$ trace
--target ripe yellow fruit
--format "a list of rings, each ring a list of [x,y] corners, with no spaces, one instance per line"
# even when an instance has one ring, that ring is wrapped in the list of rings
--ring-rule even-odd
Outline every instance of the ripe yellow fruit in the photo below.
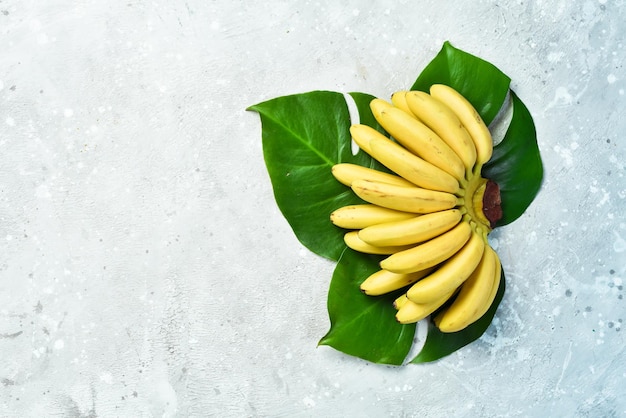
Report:
[[[492,155],[493,142],[488,130],[470,103],[450,87],[434,85],[430,94],[423,92],[401,91],[394,93],[390,103],[380,99],[373,99],[370,106],[375,117],[392,139],[365,125],[353,125],[350,130],[354,140],[363,150],[391,170],[391,174],[349,164],[336,164],[332,174],[368,204],[341,207],[330,215],[335,225],[349,230],[344,236],[347,246],[357,251],[385,256],[380,263],[381,269],[364,280],[360,288],[366,295],[377,296],[404,288],[404,293],[395,299],[396,319],[401,323],[412,323],[439,312],[435,323],[444,332],[454,332],[463,329],[480,318],[493,302],[499,286],[501,267],[496,253],[489,245],[487,236],[502,215],[498,185],[481,176],[482,167]]]

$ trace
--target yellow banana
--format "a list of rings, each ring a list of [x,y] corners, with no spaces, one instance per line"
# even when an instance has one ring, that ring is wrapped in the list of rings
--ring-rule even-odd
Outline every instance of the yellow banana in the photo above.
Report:
[[[491,230],[491,221],[486,216],[483,209],[484,207],[484,201],[483,201],[488,180],[476,175],[473,179],[468,182],[469,188],[469,194],[473,193],[471,206],[467,205],[469,208],[468,213],[481,225],[489,231]],[[477,164],[476,168],[481,168]]]
[[[491,289],[487,300],[483,306],[475,315],[471,320],[472,323],[480,319],[489,309],[492,305],[498,291],[501,279],[502,269],[501,263],[499,257],[493,249],[495,258],[495,269],[493,281]]]
[[[350,187],[355,179],[360,179],[376,181],[403,186],[415,186],[412,183],[398,176],[355,164],[347,163],[341,163],[333,165],[332,169],[332,174],[341,183]]]
[[[459,192],[460,186],[458,180],[449,174],[424,160],[369,126],[356,124],[349,127],[353,139],[360,148],[394,172],[409,181],[421,187],[453,193]],[[371,143],[376,143],[376,151]]]
[[[411,111],[406,102],[406,95],[407,91],[401,90],[402,91],[397,91],[392,94],[391,99],[392,104],[396,107],[402,110],[417,120],[417,117]]]
[[[419,91],[412,91],[406,94],[407,103],[414,114],[437,134],[454,150],[463,162],[467,172],[471,172],[476,161],[476,149],[471,137],[454,112],[447,106],[427,93]]]
[[[491,293],[494,281],[496,269],[496,260],[494,251],[490,246],[486,246],[479,264],[469,277],[463,283],[458,294],[452,303],[445,310],[435,317],[434,321],[436,326],[443,332],[456,332],[465,328],[473,322],[477,314],[486,306]]]
[[[414,187],[407,187],[365,180],[355,180],[352,184],[352,189],[356,195],[367,202],[388,208],[406,212],[421,213],[429,213],[453,208],[461,201],[458,197],[449,193],[442,192]]]
[[[370,107],[374,116],[381,126],[396,140],[407,149],[416,155],[453,176],[458,180],[463,180],[466,172],[463,162],[451,147],[434,132],[423,123],[410,116],[410,114],[396,107],[381,99],[373,99],[370,103]]]
[[[479,114],[470,102],[463,96],[453,88],[442,84],[436,84],[430,87],[430,95],[439,100],[448,106],[458,117],[472,139],[476,150],[476,164],[481,165],[489,161],[492,155],[493,147],[493,142],[491,133]]]
[[[355,205],[350,205],[339,208],[331,213],[330,219],[333,224],[339,227],[347,229],[360,229],[382,223],[393,222],[412,218],[419,215],[413,213],[403,212],[371,204],[359,204]]]
[[[411,247],[406,246],[394,247],[383,247],[373,246],[362,241],[358,236],[358,231],[351,231],[344,234],[344,241],[347,246],[352,249],[363,253],[385,255],[392,254],[396,252],[404,250]]]
[[[434,312],[444,304],[454,293],[454,290],[437,299],[427,303],[416,303],[407,298],[407,299],[398,310],[396,314],[396,320],[402,324],[414,323],[418,322]]]
[[[468,222],[461,222],[453,228],[439,236],[428,241],[403,251],[395,253],[381,261],[380,266],[384,269],[397,273],[408,273],[425,269],[436,265],[448,259],[460,250],[470,238],[472,234],[471,227]]]
[[[480,261],[486,244],[482,237],[476,233],[472,232],[471,236],[465,245],[458,252],[448,259],[436,270],[432,273],[411,286],[407,292],[407,297],[415,303],[427,303],[438,299],[456,289],[471,275]]]
[[[409,181],[420,187],[428,189],[452,193],[460,193],[460,185],[457,179],[443,170],[417,156],[405,148],[381,134],[379,138],[373,138],[369,140],[370,155],[394,172]]]
[[[381,137],[381,136],[386,139],[388,138],[386,137],[375,129],[369,126],[360,124],[355,124],[350,126],[349,130],[352,138],[357,145],[364,151],[371,156],[371,149],[369,143],[372,138]]]
[[[397,290],[414,283],[431,272],[432,268],[417,272],[405,274],[401,274],[393,273],[383,269],[379,270],[368,277],[360,286],[361,291],[366,294],[372,296],[382,295]]]
[[[448,210],[435,212],[400,221],[383,223],[364,228],[359,231],[359,238],[372,245],[382,246],[385,245],[404,245],[420,243],[431,239],[449,230],[459,223],[462,218],[462,212],[458,209],[450,209]]]
[[[397,310],[398,310],[408,301],[408,297],[407,299],[406,294],[402,294],[402,295],[395,299],[393,303],[394,308]]]

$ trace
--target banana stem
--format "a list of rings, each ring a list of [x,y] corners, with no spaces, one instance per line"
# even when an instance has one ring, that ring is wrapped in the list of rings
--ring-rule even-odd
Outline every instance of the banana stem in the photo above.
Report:
[[[482,202],[487,180],[481,177],[482,164],[476,164],[473,170],[468,171],[467,188],[466,186],[463,205],[466,210],[467,215],[471,218],[475,226],[474,230],[481,229],[481,236],[491,231],[490,222],[483,212],[483,204]]]
[[[464,192],[468,185],[469,178],[468,176],[470,175],[471,171],[467,171],[466,173],[466,177],[462,179],[459,181],[461,188],[460,192],[464,193]]]

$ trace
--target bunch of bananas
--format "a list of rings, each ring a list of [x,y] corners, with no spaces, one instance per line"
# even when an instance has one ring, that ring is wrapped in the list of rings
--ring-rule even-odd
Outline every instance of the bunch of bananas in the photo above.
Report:
[[[380,263],[381,269],[367,278],[360,286],[364,294],[376,296],[402,289],[407,290],[394,301],[397,322],[413,324],[436,312],[433,323],[443,332],[454,332],[462,330],[482,317],[493,303],[500,283],[501,267],[499,257],[489,244],[487,236],[501,215],[499,187],[491,181],[481,177],[482,166],[492,157],[493,143],[490,132],[478,113],[468,100],[450,86],[438,84],[432,86],[429,93],[418,91],[398,91],[391,96],[391,103],[375,97],[369,104],[376,120],[393,139],[366,125],[352,125],[349,132],[359,147],[391,171],[385,172],[349,163],[335,164],[332,169],[332,175],[367,203],[342,207],[331,214],[330,219],[336,226],[350,230],[344,235],[346,245],[356,251],[387,256]]]

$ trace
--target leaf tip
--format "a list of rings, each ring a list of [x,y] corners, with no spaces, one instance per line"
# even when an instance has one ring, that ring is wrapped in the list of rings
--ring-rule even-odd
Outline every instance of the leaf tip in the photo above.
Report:
[[[325,346],[331,345],[328,342],[327,336],[323,336],[318,342],[316,347]]]

